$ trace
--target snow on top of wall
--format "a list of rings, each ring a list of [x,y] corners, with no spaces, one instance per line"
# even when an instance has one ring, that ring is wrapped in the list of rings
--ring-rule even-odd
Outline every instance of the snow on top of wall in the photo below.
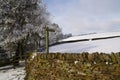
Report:
[[[69,38],[61,40],[58,42],[69,41],[80,40],[85,39],[89,39],[98,38],[111,37],[116,36],[120,36],[120,32],[106,32],[108,33],[103,33],[91,34],[78,36],[69,37]]]

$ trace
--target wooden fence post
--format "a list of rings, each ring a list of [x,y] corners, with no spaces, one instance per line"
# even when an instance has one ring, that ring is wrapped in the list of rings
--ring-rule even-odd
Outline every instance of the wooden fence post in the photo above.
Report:
[[[50,30],[47,26],[46,28],[46,52],[48,55],[49,51],[49,32],[55,32],[55,30],[51,29]]]

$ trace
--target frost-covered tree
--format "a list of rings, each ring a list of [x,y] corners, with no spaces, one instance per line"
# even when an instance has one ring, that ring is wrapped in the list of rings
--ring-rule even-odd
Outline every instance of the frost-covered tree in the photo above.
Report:
[[[31,44],[38,44],[40,39],[44,36],[43,28],[45,25],[50,23],[48,19],[49,18],[49,14],[46,10],[45,6],[43,5],[42,0],[0,0],[0,36],[0,46],[4,47],[5,49],[6,50],[11,53],[14,53],[16,57],[17,56],[21,55],[25,52],[26,48],[26,45]]]
[[[50,32],[50,38],[49,36],[50,42],[49,40],[50,44],[53,44],[57,42],[64,37],[63,36],[62,30],[59,26],[58,24],[54,23],[52,24],[51,24],[50,28],[51,28],[55,30],[54,34],[53,32]]]
[[[23,55],[26,51],[34,50],[42,45],[43,47],[45,44],[45,25],[46,25],[51,28],[55,29],[55,33],[51,33],[50,38],[51,36],[50,40],[54,40],[52,41],[55,42],[60,38],[59,35],[62,35],[61,30],[58,25],[54,24],[51,23],[49,19],[49,14],[46,10],[46,8],[42,2],[42,0],[0,0],[0,46],[1,46],[11,54],[15,54],[15,56]],[[42,42],[43,44],[43,45],[41,44]]]

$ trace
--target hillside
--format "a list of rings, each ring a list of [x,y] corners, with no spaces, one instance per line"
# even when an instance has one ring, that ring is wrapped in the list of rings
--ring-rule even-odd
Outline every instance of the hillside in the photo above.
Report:
[[[89,53],[94,52],[104,52],[108,53],[113,52],[119,52],[120,50],[120,44],[119,46],[120,42],[119,43],[120,39],[120,32],[110,32],[112,33],[108,32],[110,33],[105,33],[93,34],[80,36],[76,36],[65,39],[64,39],[58,42],[60,42],[64,44],[60,44],[50,47],[50,52],[63,52],[74,53],[87,52],[91,52]]]

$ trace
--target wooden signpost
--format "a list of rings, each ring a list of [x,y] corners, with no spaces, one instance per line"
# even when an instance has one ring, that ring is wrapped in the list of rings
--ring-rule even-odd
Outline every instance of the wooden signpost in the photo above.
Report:
[[[49,32],[54,32],[56,31],[47,27],[46,28],[46,53],[49,53]]]

